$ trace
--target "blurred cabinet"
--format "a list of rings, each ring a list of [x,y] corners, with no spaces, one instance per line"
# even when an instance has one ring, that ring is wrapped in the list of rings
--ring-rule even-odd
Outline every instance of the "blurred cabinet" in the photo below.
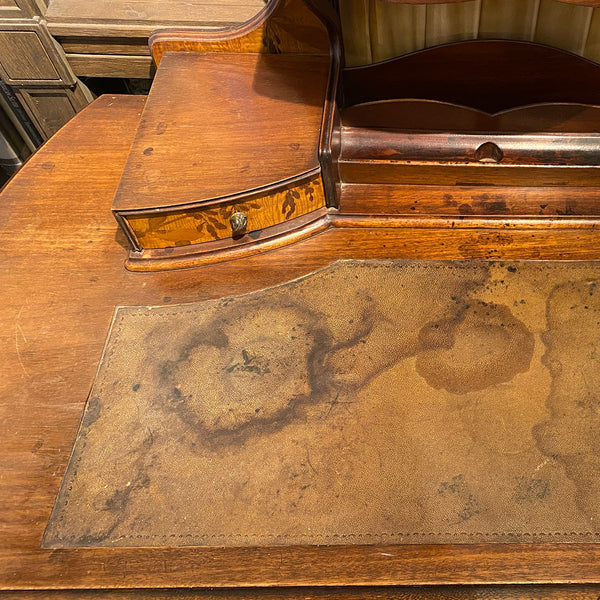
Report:
[[[40,14],[46,7],[44,0],[0,0],[0,18],[25,18],[34,16]]]
[[[79,76],[104,77],[152,78],[154,70],[147,44],[148,37],[153,31],[170,27],[200,27],[204,29],[236,27],[253,17],[267,4],[267,0],[96,0],[50,0],[45,16],[50,33],[59,41],[75,74]]]
[[[25,114],[37,131],[42,139],[47,139],[94,98],[92,94],[76,77],[70,66],[63,50],[50,34],[45,21],[33,12],[44,10],[44,5],[30,0],[0,0],[0,78],[14,96]]]
[[[218,28],[236,26],[251,18],[265,6],[267,0],[222,0],[218,2],[202,0],[43,0],[0,0],[0,78],[9,88],[42,139],[47,139],[94,98],[78,77],[111,77],[145,79],[153,77],[153,67],[147,44],[148,37],[155,30],[171,26],[199,26],[205,28]]]
[[[24,110],[13,91],[4,83],[0,81],[0,185],[4,184],[22,165],[25,160],[29,157],[42,142],[42,138]]]

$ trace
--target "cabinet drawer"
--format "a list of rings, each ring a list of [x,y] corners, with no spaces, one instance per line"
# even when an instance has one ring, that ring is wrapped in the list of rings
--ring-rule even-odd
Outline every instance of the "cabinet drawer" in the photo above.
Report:
[[[229,198],[223,201],[201,204],[177,211],[121,214],[133,236],[136,247],[140,250],[176,247],[209,242],[230,238],[233,242],[246,240],[266,228],[286,222],[309,213],[326,205],[320,174],[303,182],[295,183],[266,194],[245,195],[236,200]],[[234,214],[239,217],[238,223],[245,221],[245,226],[236,230]]]

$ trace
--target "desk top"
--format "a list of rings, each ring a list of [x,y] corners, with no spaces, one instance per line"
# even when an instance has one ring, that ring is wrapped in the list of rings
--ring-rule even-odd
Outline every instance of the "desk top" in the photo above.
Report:
[[[329,57],[309,57],[290,54],[209,54],[175,52],[166,54],[152,86],[115,200],[114,209],[120,211],[187,205],[239,194],[276,184],[319,168],[318,149],[322,114],[329,68]],[[192,98],[193,104],[181,100]]]
[[[587,544],[362,546],[258,548],[157,548],[41,550],[40,543],[70,452],[116,305],[149,305],[191,302],[256,290],[304,275],[340,258],[423,258],[600,259],[600,232],[590,229],[474,229],[428,228],[331,229],[303,242],[261,255],[188,271],[133,273],[123,269],[127,246],[109,210],[144,103],[144,98],[106,96],[81,113],[41,149],[0,195],[0,299],[2,304],[0,358],[2,369],[0,413],[0,589],[29,589],[293,586],[568,583],[600,582],[600,547]],[[528,597],[551,598],[575,597],[559,587],[526,592]],[[525,591],[512,587],[485,597],[517,597]],[[599,592],[593,588],[578,588],[579,598],[595,598]],[[37,596],[25,591],[21,597],[81,597],[65,594]],[[398,589],[398,597],[420,597]],[[381,589],[360,594],[381,597]],[[457,591],[450,587],[443,593],[450,597]],[[7,597],[20,597],[12,590]]]

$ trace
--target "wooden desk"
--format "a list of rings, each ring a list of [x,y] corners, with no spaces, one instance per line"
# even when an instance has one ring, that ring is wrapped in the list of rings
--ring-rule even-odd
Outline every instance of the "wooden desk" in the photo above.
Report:
[[[289,547],[267,548],[197,548],[40,550],[40,543],[69,455],[115,306],[181,303],[240,293],[286,281],[317,269],[338,258],[464,258],[487,257],[522,259],[600,259],[600,231],[589,229],[524,230],[420,229],[416,228],[332,229],[303,242],[260,255],[197,269],[136,274],[123,268],[127,248],[110,208],[144,102],[143,98],[104,96],[82,112],[36,154],[0,195],[0,294],[2,309],[0,432],[0,590],[0,597],[13,598],[315,598],[474,598],[597,599],[600,589],[600,547],[586,544]],[[199,588],[188,592],[149,591],[154,588]],[[215,592],[207,588],[250,588]],[[447,587],[424,588],[379,586],[433,586]],[[275,586],[292,587],[285,590],[264,590]],[[107,589],[84,593],[73,589]]]

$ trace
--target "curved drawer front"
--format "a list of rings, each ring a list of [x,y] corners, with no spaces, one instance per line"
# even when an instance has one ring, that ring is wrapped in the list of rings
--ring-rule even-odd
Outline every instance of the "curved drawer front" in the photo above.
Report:
[[[281,224],[325,206],[325,198],[320,173],[303,181],[280,188],[268,194],[245,195],[236,200],[232,199],[193,206],[183,210],[162,212],[122,215],[134,236],[137,248],[141,250],[177,247],[209,242],[231,238],[233,244],[243,241],[265,228]],[[231,218],[236,212],[245,215],[246,225],[242,230],[236,232],[231,222]]]

